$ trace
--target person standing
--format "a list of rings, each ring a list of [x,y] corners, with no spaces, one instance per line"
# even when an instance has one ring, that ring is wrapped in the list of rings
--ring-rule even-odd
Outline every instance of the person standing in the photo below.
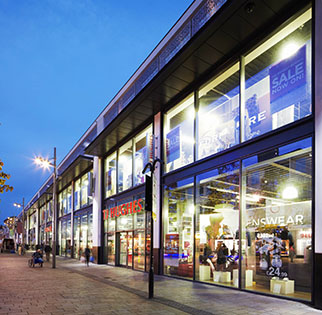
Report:
[[[89,266],[90,254],[90,248],[89,250],[88,245],[85,249],[85,253],[84,251],[85,257],[85,262],[87,266]]]
[[[50,260],[50,253],[52,250],[49,244],[46,244],[45,248],[44,249],[46,256],[46,261],[49,262]]]

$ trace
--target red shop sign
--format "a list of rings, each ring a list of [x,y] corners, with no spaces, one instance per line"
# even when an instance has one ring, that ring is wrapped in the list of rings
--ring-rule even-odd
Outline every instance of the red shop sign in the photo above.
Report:
[[[102,210],[104,216],[103,219],[106,220],[109,218],[119,217],[120,216],[137,213],[142,211],[142,199],[138,199],[131,202],[119,205],[120,206],[113,207],[109,209]]]

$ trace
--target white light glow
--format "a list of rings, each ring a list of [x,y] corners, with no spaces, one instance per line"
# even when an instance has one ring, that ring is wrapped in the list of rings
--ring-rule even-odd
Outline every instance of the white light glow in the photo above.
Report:
[[[283,48],[281,54],[282,59],[286,59],[290,57],[295,54],[298,50],[300,48],[298,44],[294,42],[288,42]]]
[[[283,199],[294,199],[298,197],[298,190],[293,186],[287,186],[283,191],[282,195]]]

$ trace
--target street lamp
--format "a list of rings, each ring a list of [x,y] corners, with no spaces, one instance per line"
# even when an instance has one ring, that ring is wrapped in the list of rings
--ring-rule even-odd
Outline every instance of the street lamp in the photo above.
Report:
[[[153,251],[153,214],[153,200],[153,177],[157,162],[160,163],[161,167],[162,167],[164,163],[160,158],[155,158],[153,161],[146,164],[142,172],[144,175],[149,168],[152,176],[145,174],[145,181],[146,185],[145,190],[145,210],[151,212],[150,221],[150,259],[149,274],[148,297],[149,299],[153,298],[154,294],[154,277],[153,262],[154,258]],[[162,168],[161,172],[162,174]]]
[[[25,218],[24,203],[24,199],[23,197],[22,204],[18,203],[14,203],[13,205],[18,208],[21,208],[22,206],[22,222],[23,226],[22,239],[22,244],[24,249],[25,243],[25,232],[26,234],[25,227]]]
[[[50,169],[50,167],[53,167],[53,206],[52,227],[52,268],[56,268],[56,180],[57,176],[56,159],[56,147],[54,147],[54,157],[51,159],[47,159],[40,157],[36,157],[34,160],[35,164],[45,169]],[[51,160],[52,162],[49,161]]]

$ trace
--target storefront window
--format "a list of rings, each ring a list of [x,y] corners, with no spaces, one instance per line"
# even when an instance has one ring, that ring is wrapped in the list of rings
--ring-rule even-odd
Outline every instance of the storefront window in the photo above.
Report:
[[[46,205],[45,205],[41,207],[40,210],[40,225],[43,225],[45,223]]]
[[[239,65],[238,63],[209,83],[199,91],[198,131],[198,159],[200,159],[224,150],[239,143]]]
[[[194,104],[194,97],[192,95],[165,114],[165,125],[164,127],[165,133],[164,137],[166,146],[165,151],[166,171],[168,172],[176,169],[193,162],[194,132],[194,119],[195,115]]]
[[[145,211],[142,211],[138,212],[138,206],[136,206],[136,211],[137,211],[134,215],[134,227],[135,231],[134,232],[133,241],[134,269],[139,270],[144,270],[145,268],[145,244],[146,246],[145,239]],[[145,210],[144,195],[145,194],[140,194],[137,196],[135,196],[134,200],[140,200],[141,205],[143,210],[144,208]]]
[[[62,216],[63,214],[63,196],[62,192],[58,194],[58,216]]]
[[[66,212],[67,214],[71,212],[72,208],[72,189],[71,185],[66,189],[67,207]]]
[[[293,122],[309,115],[312,113],[311,92],[311,10],[308,10],[285,28],[273,36],[268,40],[245,57],[245,70],[246,80],[245,103],[245,124],[244,139],[247,140],[255,137]]]
[[[243,247],[243,287],[249,290],[264,292],[307,300],[311,300],[312,248],[312,164],[311,139],[306,139],[251,157],[243,161],[242,189],[243,237],[242,241]]]
[[[74,204],[75,210],[78,210],[80,207],[80,197],[81,185],[81,181],[79,178],[75,183],[74,200]]]
[[[47,205],[47,214],[48,212],[47,222],[51,221],[52,219],[52,200],[48,202]]]
[[[81,181],[81,206],[84,206],[88,204],[88,199],[89,193],[88,195],[89,189],[89,184],[90,186],[89,180],[89,176],[87,172],[86,174],[82,176]]]
[[[92,231],[93,227],[93,215],[94,214],[90,213],[88,219],[88,237],[87,246],[91,249],[92,249],[93,239],[93,235]]]
[[[193,179],[189,178],[165,187],[164,206],[164,273],[170,275],[175,275],[188,278],[193,278],[193,248],[194,244],[193,229],[194,205],[193,196]]]
[[[129,141],[119,149],[118,173],[118,191],[121,192],[131,187],[132,187],[132,141]]]
[[[106,158],[105,163],[105,196],[106,198],[112,195],[116,194],[116,152]]]
[[[149,160],[149,155],[153,153],[151,152],[152,146],[152,126],[150,126],[137,136],[135,138],[135,144],[134,167],[134,185],[138,185],[143,183],[145,182],[145,178],[143,173],[142,172],[145,166],[148,162]]]
[[[79,246],[80,242],[80,238],[81,222],[81,217],[79,216],[75,216],[74,219],[74,257],[76,258],[80,258],[80,250]]]
[[[196,200],[197,204],[195,237],[196,241],[196,267],[195,271],[196,275],[196,280],[205,281],[209,281],[224,285],[233,285],[238,287],[238,261],[239,239],[238,231],[239,229],[239,162],[225,165],[216,169],[197,176],[196,180],[197,188],[197,196]]]
[[[133,215],[129,214],[125,215],[122,215],[122,211],[125,212],[128,205],[132,207],[133,205],[132,200],[133,202],[133,197],[130,198],[120,200],[117,204],[118,208],[117,212],[116,210],[117,223],[116,221],[118,231],[128,230],[132,230],[133,228]]]

